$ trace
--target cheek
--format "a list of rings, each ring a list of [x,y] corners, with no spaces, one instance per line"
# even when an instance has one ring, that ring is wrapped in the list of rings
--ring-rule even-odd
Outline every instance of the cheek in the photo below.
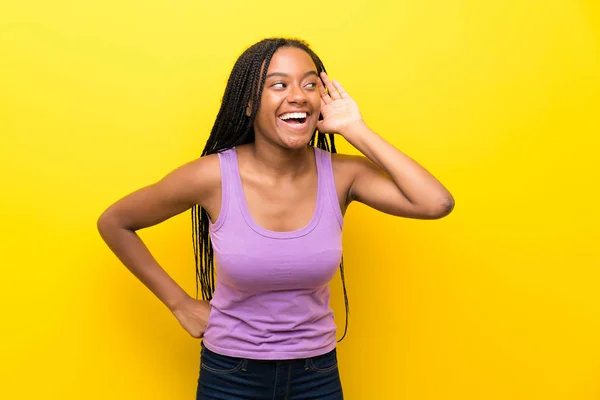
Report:
[[[254,125],[255,130],[258,130],[264,134],[265,133],[271,131],[273,126],[277,124],[277,122],[274,118],[275,110],[270,104],[269,99],[263,99],[260,106],[255,120]]]
[[[270,131],[269,127],[274,123],[270,120],[272,120],[265,112],[261,111],[258,112],[254,125],[255,131],[257,130],[264,134],[266,132]]]
[[[314,93],[310,98],[311,103],[312,107],[315,112],[320,112],[321,106],[321,99],[320,94],[316,93]]]
[[[262,96],[257,115],[258,116],[262,117],[271,112],[272,112],[272,105],[271,107],[272,102],[268,97]]]
[[[263,95],[260,106],[259,107],[258,113],[258,117],[265,119],[273,116],[275,112],[277,106],[275,100],[271,96],[267,96]]]

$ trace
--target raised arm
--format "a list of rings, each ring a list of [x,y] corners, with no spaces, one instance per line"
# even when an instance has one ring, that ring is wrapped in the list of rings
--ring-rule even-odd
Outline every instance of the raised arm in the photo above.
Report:
[[[318,126],[320,132],[336,133],[340,134],[367,157],[357,156],[335,156],[338,165],[343,165],[344,173],[349,175],[348,184],[348,202],[359,201],[373,208],[391,215],[422,219],[434,219],[441,218],[449,214],[454,206],[453,196],[431,173],[370,129],[362,119],[357,105],[339,83],[330,81],[324,72],[321,77],[325,85],[319,84],[322,100],[321,112],[323,117]]]
[[[453,197],[437,179],[417,163],[365,127],[365,131],[351,143],[359,150],[369,158],[354,156],[344,156],[347,170],[352,176],[348,194],[349,202],[358,201],[380,211],[391,215],[419,219],[439,219],[449,214],[454,206]]]

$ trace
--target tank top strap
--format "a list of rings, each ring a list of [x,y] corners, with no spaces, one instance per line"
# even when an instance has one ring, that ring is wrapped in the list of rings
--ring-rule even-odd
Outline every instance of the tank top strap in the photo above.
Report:
[[[317,167],[319,170],[319,178],[323,180],[323,199],[318,201],[323,201],[324,205],[328,205],[327,210],[334,215],[341,227],[343,227],[343,218],[339,204],[335,183],[332,162],[332,156],[330,152],[319,148],[315,148],[315,155],[317,158]]]
[[[219,229],[225,220],[228,213],[229,213],[230,203],[232,200],[232,196],[235,196],[235,189],[234,185],[235,181],[236,165],[236,158],[235,149],[231,148],[217,153],[220,162],[221,182],[221,207],[217,221],[212,224],[212,229],[215,230]]]

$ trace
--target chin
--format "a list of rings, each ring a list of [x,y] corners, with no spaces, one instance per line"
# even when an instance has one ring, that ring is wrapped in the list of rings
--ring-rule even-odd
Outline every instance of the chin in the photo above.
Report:
[[[281,138],[282,143],[286,148],[293,149],[301,149],[306,147],[310,141],[312,137],[312,135],[307,136],[303,135],[295,135],[293,136],[286,136]]]

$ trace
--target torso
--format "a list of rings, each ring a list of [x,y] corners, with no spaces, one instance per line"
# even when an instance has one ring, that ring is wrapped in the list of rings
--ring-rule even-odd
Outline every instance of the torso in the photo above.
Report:
[[[284,359],[309,358],[327,353],[336,347],[336,328],[333,311],[329,305],[331,280],[339,270],[343,252],[342,245],[343,218],[339,204],[341,200],[336,187],[331,154],[321,149],[306,149],[308,157],[300,160],[297,168],[288,168],[285,174],[266,169],[263,161],[256,159],[251,147],[240,146],[217,154],[222,183],[210,200],[222,198],[222,207],[217,214],[213,210],[213,222],[208,226],[214,253],[216,281],[211,306],[211,311],[203,342],[209,350],[228,356],[255,359]],[[208,173],[212,175],[212,164],[206,164]],[[214,180],[203,175],[203,182]],[[342,166],[341,171],[346,173],[349,169]],[[287,160],[285,166],[290,167],[292,162]]]

